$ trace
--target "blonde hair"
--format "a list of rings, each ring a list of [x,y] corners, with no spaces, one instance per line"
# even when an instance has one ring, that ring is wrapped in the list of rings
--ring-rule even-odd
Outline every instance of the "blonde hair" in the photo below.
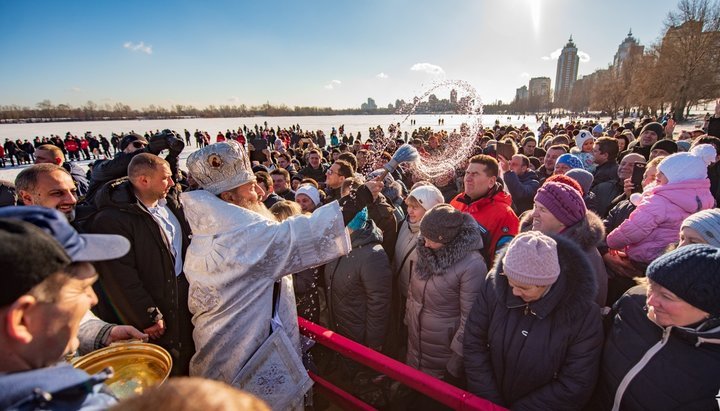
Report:
[[[157,409],[166,409],[176,411],[271,411],[268,405],[260,399],[246,392],[238,390],[222,382],[194,377],[183,377],[179,378],[171,378],[163,384],[151,388],[141,395],[125,399],[110,409],[113,411],[141,411]]]
[[[283,200],[279,201],[270,207],[270,211],[275,217],[277,221],[281,222],[292,216],[301,214],[302,212],[300,205],[293,201]]]

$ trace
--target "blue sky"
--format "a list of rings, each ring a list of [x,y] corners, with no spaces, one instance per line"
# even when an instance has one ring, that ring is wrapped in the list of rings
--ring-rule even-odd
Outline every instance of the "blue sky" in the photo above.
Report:
[[[666,14],[676,8],[677,0],[608,0],[602,1],[540,0],[480,0],[244,1],[69,1],[0,0],[0,105],[13,104],[33,106],[43,99],[80,106],[91,100],[99,104],[122,102],[137,109],[152,104],[168,107],[175,105],[272,104],[357,107],[371,96],[383,107],[397,98],[408,100],[430,88],[434,81],[448,79],[465,80],[473,85],[484,102],[513,99],[516,88],[526,84],[531,76],[550,76],[554,88],[556,61],[550,54],[563,46],[570,35],[586,57],[580,65],[580,75],[608,66],[629,29],[646,46],[660,39]],[[439,98],[447,98],[448,90],[437,90]]]

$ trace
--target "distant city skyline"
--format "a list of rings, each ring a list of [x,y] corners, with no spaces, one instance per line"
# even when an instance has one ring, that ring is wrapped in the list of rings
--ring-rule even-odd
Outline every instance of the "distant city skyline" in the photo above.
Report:
[[[192,0],[145,2],[134,0],[123,2],[40,2],[1,2],[0,12],[0,105],[33,106],[46,98],[54,104],[84,105],[88,100],[100,105],[122,102],[133,107],[191,105],[200,108],[212,105],[259,105],[263,103],[341,108],[358,107],[370,97],[381,107],[425,93],[435,81],[450,79],[465,80],[474,86],[483,102],[513,101],[517,89],[536,76],[555,79],[557,60],[570,35],[578,47],[578,78],[613,63],[618,48],[630,29],[639,43],[647,47],[662,37],[665,15],[676,8],[677,0],[627,2],[615,0],[579,4],[568,0],[509,0],[505,2],[449,0],[440,4],[429,0],[372,0],[349,3],[321,0],[308,4],[280,0],[273,2],[230,1],[198,2]],[[435,94],[448,96],[449,88]]]

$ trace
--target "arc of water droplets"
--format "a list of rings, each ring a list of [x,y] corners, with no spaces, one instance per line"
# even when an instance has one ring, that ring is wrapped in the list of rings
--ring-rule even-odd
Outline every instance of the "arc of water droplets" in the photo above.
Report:
[[[446,80],[436,83],[412,104],[407,104],[403,107],[399,107],[397,113],[405,116],[401,122],[401,128],[415,112],[417,106],[438,88],[447,87],[453,87],[459,89],[458,100],[464,103],[456,115],[464,115],[468,117],[468,123],[463,123],[457,133],[450,132],[442,142],[437,152],[429,155],[422,155],[419,161],[410,165],[411,172],[420,178],[443,184],[450,178],[454,177],[454,170],[464,162],[474,153],[475,143],[482,133],[482,101],[475,88],[466,81],[458,80]],[[381,154],[385,151],[393,152],[387,148],[394,146],[396,138],[400,137],[395,130],[386,134],[375,138],[373,146],[370,151],[368,161],[369,169],[364,171],[369,172],[373,166],[378,166]],[[464,93],[466,98],[460,98],[460,92]]]

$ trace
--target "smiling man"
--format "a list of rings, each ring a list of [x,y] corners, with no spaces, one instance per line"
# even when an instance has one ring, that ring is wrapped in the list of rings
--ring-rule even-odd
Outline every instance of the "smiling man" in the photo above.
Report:
[[[21,171],[16,178],[15,184],[18,194],[24,205],[35,205],[58,210],[66,216],[69,222],[75,219],[75,211],[77,203],[77,188],[69,172],[59,165],[42,163],[34,165]]]

